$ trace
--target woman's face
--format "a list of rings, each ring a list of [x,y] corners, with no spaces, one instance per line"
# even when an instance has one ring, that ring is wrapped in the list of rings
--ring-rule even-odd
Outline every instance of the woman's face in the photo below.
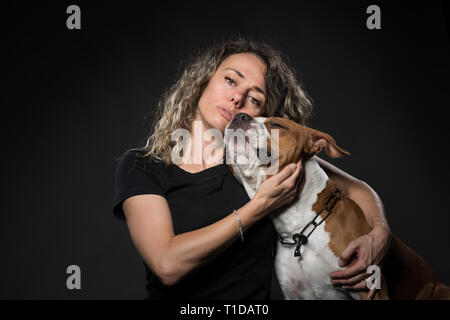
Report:
[[[239,53],[227,57],[219,66],[217,70],[210,80],[198,102],[198,112],[197,119],[202,120],[205,129],[214,128],[221,130],[223,132],[228,122],[232,120],[237,113],[246,113],[253,117],[263,114],[265,110],[266,95],[265,80],[264,76],[266,67],[263,61],[255,55],[251,53]]]

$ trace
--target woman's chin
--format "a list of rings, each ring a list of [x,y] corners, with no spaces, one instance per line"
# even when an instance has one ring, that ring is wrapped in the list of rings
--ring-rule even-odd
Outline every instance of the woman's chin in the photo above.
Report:
[[[225,128],[228,123],[225,119],[221,118],[223,119],[215,119],[211,121],[204,121],[203,123],[204,129],[208,130],[209,129],[215,129],[220,130],[223,134],[225,130]]]
[[[222,119],[221,118],[219,122],[218,120],[215,124],[214,128],[218,129],[219,130],[223,133],[224,133],[225,129],[229,122],[229,121],[223,118]]]

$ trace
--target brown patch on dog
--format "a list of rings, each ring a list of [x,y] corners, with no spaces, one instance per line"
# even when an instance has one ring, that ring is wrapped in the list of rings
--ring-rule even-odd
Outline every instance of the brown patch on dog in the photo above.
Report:
[[[279,166],[278,172],[282,171],[289,163],[297,163],[301,158],[303,149],[306,142],[307,133],[304,127],[297,123],[288,119],[276,117],[270,117],[265,120],[264,124],[270,135],[272,130],[277,129],[279,132],[279,142],[278,149],[279,151],[283,150],[284,152],[279,154]],[[272,143],[271,139],[268,139],[267,147],[271,148]],[[267,178],[271,177],[273,175],[268,175]],[[270,167],[268,163],[267,167]]]
[[[335,158],[341,157],[345,155],[350,155],[350,153],[338,146],[332,136],[328,134],[302,125],[288,119],[277,117],[270,117],[265,120],[264,124],[271,136],[273,128],[279,130],[279,142],[278,149],[284,151],[279,156],[279,171],[283,170],[285,166],[291,163],[297,163],[301,158],[304,162],[324,149],[328,156]],[[267,145],[271,144],[271,139],[268,139],[269,143]]]
[[[394,234],[391,238],[390,247],[383,260],[381,269],[387,281],[387,286],[391,299],[402,300],[450,300],[450,287],[441,282],[428,263],[419,255],[400,240]]]
[[[370,232],[372,228],[368,223],[360,207],[352,200],[343,196],[343,198],[337,202],[328,218],[324,222],[324,230],[329,233],[330,238],[329,247],[335,256],[339,258],[350,242],[357,238]],[[317,213],[321,211],[330,197],[336,190],[336,184],[328,178],[326,186],[318,195],[318,198],[312,209]],[[378,290],[374,298],[376,300],[383,299],[389,299],[387,292],[384,288],[388,287],[384,278],[381,274],[381,290]],[[361,291],[359,294],[361,300],[365,300],[369,292]],[[320,215],[323,220],[328,211],[324,210]],[[356,257],[349,262],[348,266],[353,265],[356,261]],[[332,205],[333,200],[331,200],[328,206]]]
[[[352,200],[347,198],[343,194],[343,199],[339,200],[334,207],[331,214],[329,216],[325,221],[325,229],[330,235],[330,241],[329,246],[336,257],[340,257],[340,256],[350,242],[358,237],[368,233],[372,229],[367,222],[363,213],[359,206]],[[336,184],[328,178],[326,186],[318,195],[318,198],[312,209],[318,213],[323,209],[328,199],[336,190]],[[325,209],[321,214],[322,219],[328,213]],[[335,200],[331,200],[329,204]]]
[[[377,290],[374,299],[412,300],[435,299],[450,300],[450,287],[441,282],[428,263],[419,255],[401,241],[394,235],[392,235],[389,249],[383,259],[381,266],[381,290]],[[330,237],[329,247],[336,257],[339,257],[351,241],[370,232],[372,228],[368,223],[361,209],[355,202],[344,195],[343,199],[338,201],[331,213],[325,221],[325,231],[329,233]],[[336,185],[332,180],[328,179],[326,187],[318,194],[318,198],[312,209],[318,213],[323,209],[326,202],[336,189]],[[368,292],[359,292],[361,299],[366,299]],[[350,266],[356,262],[356,257],[347,265]],[[326,214],[326,210],[320,214],[323,219]]]

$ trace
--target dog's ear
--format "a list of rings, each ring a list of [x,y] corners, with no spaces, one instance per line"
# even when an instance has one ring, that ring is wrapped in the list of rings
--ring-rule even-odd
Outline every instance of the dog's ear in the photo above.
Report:
[[[308,158],[313,156],[325,149],[326,154],[330,157],[334,158],[338,158],[347,155],[351,154],[349,152],[341,148],[336,144],[334,139],[329,135],[323,132],[311,128],[307,128],[307,137],[304,148],[304,152],[308,155]]]

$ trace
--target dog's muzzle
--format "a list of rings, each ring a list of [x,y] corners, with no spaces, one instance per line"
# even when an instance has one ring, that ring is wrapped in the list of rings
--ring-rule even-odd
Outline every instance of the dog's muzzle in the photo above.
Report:
[[[251,124],[254,120],[252,117],[245,113],[240,113],[236,114],[232,121],[228,124],[227,128],[235,130],[236,129],[242,129],[245,131],[251,128]]]

